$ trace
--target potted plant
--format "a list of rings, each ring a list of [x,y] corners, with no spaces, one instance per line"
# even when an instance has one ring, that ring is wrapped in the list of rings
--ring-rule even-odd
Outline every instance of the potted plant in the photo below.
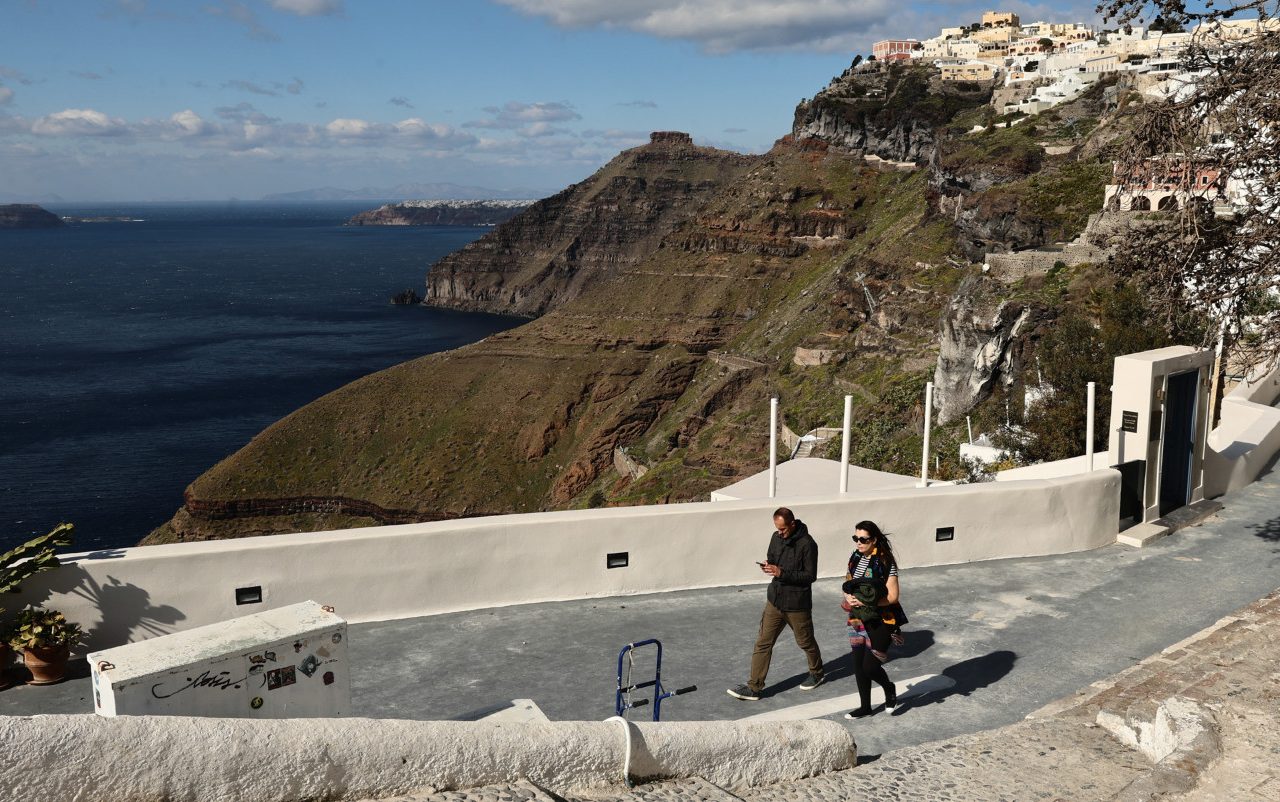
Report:
[[[62,523],[46,534],[34,538],[0,555],[0,598],[5,594],[18,593],[22,582],[34,574],[57,567],[60,563],[56,555],[58,550],[64,550],[70,546],[74,527],[71,523]],[[9,686],[5,671],[13,659],[9,641],[14,635],[12,627],[4,624],[4,608],[0,607],[0,689]]]
[[[9,643],[14,649],[23,651],[24,663],[31,674],[30,685],[44,685],[59,682],[65,677],[71,646],[79,642],[82,633],[79,625],[68,622],[62,612],[41,608],[27,608],[19,613],[15,621]]]

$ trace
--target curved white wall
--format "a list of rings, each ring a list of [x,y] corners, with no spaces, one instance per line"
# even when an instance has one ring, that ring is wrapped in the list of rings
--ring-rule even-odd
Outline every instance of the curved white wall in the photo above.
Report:
[[[6,746],[0,776],[5,799],[206,802],[300,802],[304,800],[363,800],[425,789],[456,789],[529,780],[558,791],[621,785],[628,740],[617,722],[496,723],[350,719],[251,720],[172,717],[103,717],[83,716],[0,717],[0,742]],[[792,722],[688,722],[631,724],[632,777],[642,779],[702,777],[732,791],[853,767],[857,749],[847,729],[834,721]],[[124,744],[131,759],[121,759]]]
[[[1259,379],[1239,385],[1223,398],[1219,426],[1208,436],[1205,465],[1205,496],[1212,497],[1238,489],[1254,481],[1280,452],[1280,410],[1273,406],[1280,397],[1280,366]]]
[[[805,521],[820,546],[820,575],[843,575],[855,521],[873,519],[892,535],[905,568],[1086,550],[1114,542],[1118,527],[1119,474],[1111,469],[1056,479],[878,491],[864,496],[791,498],[538,513],[199,543],[154,546],[71,556],[66,567],[31,579],[20,596],[0,599],[0,607],[45,604],[62,610],[89,631],[85,652],[311,599],[333,606],[349,622],[390,619],[534,602],[601,597],[759,582],[762,577],[754,561],[765,557],[774,506],[787,503]],[[262,586],[263,604],[236,606],[236,587]],[[629,567],[606,569],[606,554],[627,551]],[[952,526],[955,539],[937,543],[935,530]]]

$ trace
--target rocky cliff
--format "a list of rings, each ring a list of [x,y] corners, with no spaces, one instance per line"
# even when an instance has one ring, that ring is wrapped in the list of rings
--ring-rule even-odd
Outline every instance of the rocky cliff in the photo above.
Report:
[[[641,263],[673,229],[689,218],[757,160],[739,154],[695,146],[687,133],[656,132],[650,144],[623,152],[593,176],[537,203],[484,238],[437,262],[428,272],[426,302],[434,306],[535,316],[569,302],[590,286]]]
[[[590,178],[538,203],[429,269],[427,302],[445,306],[538,316],[531,322],[456,351],[424,357],[356,381],[280,420],[189,486],[184,506],[150,541],[187,540],[592,505],[694,500],[766,466],[768,397],[780,396],[786,425],[797,432],[837,423],[843,394],[855,395],[853,460],[869,467],[906,473],[918,472],[925,380],[936,377],[948,419],[974,409],[979,424],[992,386],[1018,382],[1039,331],[1072,296],[1085,265],[1007,284],[985,276],[977,259],[988,247],[1017,248],[1081,228],[1104,162],[1046,153],[1032,127],[970,129],[991,117],[987,86],[934,87],[926,69],[853,69],[797,109],[795,129],[762,157],[696,147],[685,134],[659,132],[648,145],[624,152]],[[958,430],[934,432],[943,472],[958,471]],[[869,164],[866,155],[921,163],[908,171]],[[1006,174],[975,182],[975,165],[999,161]],[[620,447],[638,467],[620,474],[612,465]]]
[[[354,215],[344,224],[350,226],[421,226],[425,225],[470,226],[497,225],[510,219],[531,205],[533,201],[447,201],[409,201],[393,204],[388,204]]]
[[[0,229],[22,229],[51,228],[63,226],[63,221],[56,215],[35,204],[10,204],[0,206]]]
[[[799,140],[814,138],[862,155],[873,155],[885,160],[924,163],[930,159],[937,145],[940,127],[952,120],[958,112],[986,105],[991,98],[993,82],[944,82],[930,71],[907,65],[889,65],[872,62],[851,67],[813,98],[799,104],[794,114],[793,135]]]

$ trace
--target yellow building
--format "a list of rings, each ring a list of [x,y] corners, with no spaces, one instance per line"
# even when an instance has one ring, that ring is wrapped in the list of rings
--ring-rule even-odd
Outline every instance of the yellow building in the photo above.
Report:
[[[983,28],[1007,27],[1020,28],[1020,20],[1017,14],[1012,12],[1004,12],[990,11],[984,13],[981,20],[981,24]]]
[[[996,70],[994,66],[988,63],[967,63],[955,65],[944,65],[940,67],[942,80],[967,81],[973,81],[990,80],[996,78]]]

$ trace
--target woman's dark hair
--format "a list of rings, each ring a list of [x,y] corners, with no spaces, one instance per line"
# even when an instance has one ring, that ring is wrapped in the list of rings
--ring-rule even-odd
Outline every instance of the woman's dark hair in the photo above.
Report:
[[[897,565],[896,557],[893,551],[892,545],[887,536],[875,523],[869,520],[859,521],[855,526],[855,531],[865,531],[875,539],[875,544],[880,554],[886,568]]]

